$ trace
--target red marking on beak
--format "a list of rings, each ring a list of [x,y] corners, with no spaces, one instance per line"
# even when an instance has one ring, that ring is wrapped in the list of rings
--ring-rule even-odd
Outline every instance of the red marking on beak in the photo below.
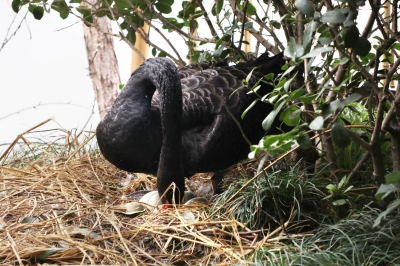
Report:
[[[162,207],[162,209],[164,209],[165,210],[170,208],[171,207],[167,199],[166,202]]]

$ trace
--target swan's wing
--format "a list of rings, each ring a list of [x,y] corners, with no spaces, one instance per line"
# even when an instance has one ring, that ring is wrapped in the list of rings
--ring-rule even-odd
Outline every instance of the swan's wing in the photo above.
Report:
[[[243,97],[246,91],[238,90],[243,85],[242,78],[245,77],[245,74],[232,68],[219,68],[217,69],[209,69],[195,72],[194,74],[181,80],[182,87],[183,109],[183,126],[189,126],[193,124],[209,123],[217,114],[227,114],[227,107],[232,114],[236,115],[243,109],[243,105],[248,103],[243,100],[247,97]]]
[[[178,71],[181,77],[182,91],[183,127],[186,128],[210,123],[214,119],[215,115],[227,113],[226,108],[228,108],[232,114],[237,115],[242,110],[244,105],[249,106],[245,96],[247,92],[246,88],[238,89],[244,85],[242,81],[247,75],[242,71],[232,67],[227,67],[211,69],[199,69],[186,67]],[[159,106],[160,97],[157,91],[153,96],[152,101],[152,106]]]

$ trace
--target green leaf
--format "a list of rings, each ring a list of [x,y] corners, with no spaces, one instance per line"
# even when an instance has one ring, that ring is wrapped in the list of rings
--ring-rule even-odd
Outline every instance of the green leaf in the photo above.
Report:
[[[273,122],[275,119],[276,115],[278,115],[280,111],[284,104],[286,104],[286,100],[284,100],[280,102],[279,105],[275,104],[275,109],[271,112],[268,115],[264,120],[262,123],[262,126],[264,130],[268,130],[271,126]]]
[[[349,27],[345,33],[344,40],[345,49],[346,48],[352,48],[356,47],[358,42],[359,36],[359,32],[358,28],[354,25],[350,27]]]
[[[155,6],[160,13],[168,14],[172,12],[172,8],[173,0],[172,1],[172,2],[169,0],[161,0],[163,1],[158,1],[155,5]]]
[[[87,12],[91,12],[91,9],[85,6],[78,6],[80,7],[76,7],[76,10],[81,14],[85,14]]]
[[[219,59],[223,50],[224,50],[224,45],[220,45],[216,51],[215,49],[213,56],[215,59]]]
[[[269,147],[276,143],[280,141],[281,137],[280,135],[268,135],[264,137],[264,139],[263,143],[264,147]]]
[[[135,45],[136,39],[136,34],[134,29],[133,28],[129,28],[128,31],[128,33],[126,37],[129,41],[131,44]]]
[[[319,23],[315,21],[311,21],[307,26],[304,32],[303,41],[303,47],[306,48],[312,40],[314,35],[314,33],[319,24]]]
[[[164,18],[167,20],[175,26],[180,29],[182,29],[184,27],[184,23],[177,22],[179,21],[175,18]],[[169,26],[163,25],[162,28],[165,29],[169,29],[171,33],[173,31],[168,27]]]
[[[28,10],[29,11],[33,14],[33,11],[36,7],[36,5],[29,5]]]
[[[336,185],[332,184],[329,184],[325,187],[329,190],[327,191],[334,192],[338,191],[338,189]]]
[[[301,57],[304,53],[304,48],[296,43],[295,39],[292,37],[290,37],[290,39],[289,46],[285,48],[284,55],[285,55],[291,58],[295,61],[297,57],[298,58]]]
[[[250,80],[253,74],[253,71],[257,68],[253,68],[246,77],[245,81],[247,82],[245,83],[249,83]]]
[[[373,227],[374,227],[378,226],[381,222],[382,219],[386,217],[386,215],[390,213],[396,209],[400,206],[400,199],[395,200],[395,201],[388,205],[387,209],[383,212],[375,219]]]
[[[270,73],[266,75],[263,77],[267,80],[273,80],[275,75],[274,73]]]
[[[347,57],[344,57],[340,58],[339,64],[342,65],[346,64],[349,60],[349,58]]]
[[[285,109],[280,115],[280,120],[282,120],[286,125],[291,126],[295,126],[299,124],[301,111],[297,106],[293,105]]]
[[[36,6],[33,10],[32,12],[35,19],[39,20],[43,17],[44,13],[44,8],[41,6]]]
[[[366,38],[361,36],[361,37],[358,38],[358,41],[356,47],[354,47],[355,50],[358,56],[359,55],[361,57],[368,55],[368,54],[371,49],[371,44]]]
[[[196,2],[182,1],[182,9],[178,14],[178,18],[187,19],[189,19],[191,15],[193,15],[195,11],[198,6]]]
[[[393,172],[385,175],[386,184],[395,184],[400,183],[400,172]]]
[[[51,8],[58,12],[59,12],[60,16],[62,19],[66,19],[68,17],[69,13],[69,7],[66,3],[65,0],[53,0],[55,1],[51,4]]]
[[[203,14],[201,10],[196,10],[198,11],[195,11],[193,15],[192,14],[191,19],[196,19],[203,16]]]
[[[253,27],[253,22],[246,22],[244,26],[244,29],[248,29]]]
[[[42,261],[46,259],[46,258],[59,251],[64,250],[64,248],[52,248],[50,249],[49,249],[42,253],[36,258],[38,261]]]
[[[379,199],[377,200],[382,200],[392,193],[399,192],[400,192],[400,188],[399,188],[394,184],[381,184],[381,185],[375,195],[375,198]]]
[[[347,16],[345,21],[343,22],[343,26],[345,27],[349,27],[355,25],[355,22],[354,21],[357,17],[358,12],[357,11],[353,11],[353,9],[351,9],[351,10]]]
[[[231,49],[226,49],[221,53],[220,58],[222,60],[224,59],[231,53]]]
[[[70,4],[75,3],[81,4],[80,3],[83,1],[81,0],[70,0],[69,2]]]
[[[160,51],[160,54],[159,52],[158,57],[166,57],[167,55],[168,54],[164,51]]]
[[[252,5],[249,1],[247,4],[246,10],[246,14],[252,16],[252,15],[256,14],[256,9],[254,5]]]
[[[400,50],[400,43],[396,42],[393,44],[393,48],[397,50]]]
[[[271,126],[277,114],[278,113],[274,111],[276,110],[274,110],[270,112],[267,117],[263,120],[262,125],[262,126],[265,131],[269,129]]]
[[[89,10],[90,11],[85,11],[82,16],[83,20],[83,22],[84,22],[86,26],[90,27],[92,26],[94,21],[93,22],[93,17],[91,11]]]
[[[270,21],[271,26],[279,30],[280,28],[281,30],[281,23],[277,21],[273,20]]]
[[[20,8],[21,0],[13,0],[12,3],[12,8],[14,12],[18,13],[18,12]]]
[[[347,130],[342,124],[338,123],[334,123],[332,127],[332,128],[331,134],[332,140],[338,147],[343,148],[347,147],[351,142],[351,140],[349,134]]]
[[[312,147],[312,143],[308,134],[301,134],[296,140],[298,144],[299,144],[302,149],[308,149]]]
[[[322,109],[322,113],[321,113],[323,117],[327,117],[337,110],[339,108],[343,108],[344,106],[343,102],[339,100],[335,100],[335,101],[330,102],[323,107]]]
[[[318,41],[321,45],[329,45],[332,41],[332,39],[328,37],[320,37],[319,36]]]
[[[290,100],[293,101],[297,100],[297,99],[305,93],[305,90],[300,88],[301,89],[298,89],[294,91],[290,94]]]
[[[345,106],[346,106],[354,102],[358,101],[364,97],[361,94],[357,93],[353,93],[351,94],[343,101],[344,105]]]
[[[94,15],[98,17],[102,17],[106,16],[110,18],[110,20],[114,20],[113,19],[111,15],[111,12],[110,11],[103,8],[99,8],[99,9],[95,11]],[[115,18],[118,19],[118,17]]]
[[[339,200],[334,201],[332,204],[336,206],[339,206],[347,204],[347,200],[343,199],[339,199]]]
[[[130,4],[129,6],[128,0],[115,0],[115,6],[117,7],[118,11],[123,11],[130,8]]]
[[[212,8],[212,14],[215,16],[220,13],[223,7],[224,0],[219,0],[215,1],[215,2]]]
[[[297,99],[300,101],[306,104],[311,103],[312,103],[312,102],[316,96],[315,94],[308,94],[301,96]]]
[[[189,22],[189,25],[190,33],[194,33],[197,29],[198,28],[198,24],[197,20],[193,19],[192,18]]]
[[[302,13],[310,17],[313,17],[314,13],[314,9],[311,3],[307,0],[296,0],[294,4],[297,9]]]
[[[241,118],[243,119],[249,110],[253,107],[254,107],[254,106],[259,100],[260,99],[255,99],[257,100],[254,100],[246,110],[242,113]]]
[[[336,9],[327,12],[321,16],[321,22],[336,24],[342,23],[345,21],[346,17],[341,11],[340,9]]]
[[[340,189],[344,188],[342,187],[347,184],[349,179],[347,179],[349,178],[345,175],[340,181],[338,185],[338,188]]]
[[[309,58],[318,56],[319,54],[329,52],[333,50],[333,48],[331,47],[320,47],[316,48],[307,54],[301,57],[302,58]]]
[[[325,119],[321,116],[316,117],[311,123],[310,122],[309,128],[313,130],[319,130],[323,128],[324,120]]]

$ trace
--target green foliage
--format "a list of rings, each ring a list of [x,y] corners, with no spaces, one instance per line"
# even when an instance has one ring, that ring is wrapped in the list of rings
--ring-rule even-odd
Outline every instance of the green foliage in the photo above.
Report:
[[[300,169],[300,165],[296,165],[291,167],[282,167],[282,169],[276,169],[272,172],[264,173],[257,179],[248,186],[244,188],[240,194],[230,202],[226,202],[232,195],[248,181],[248,177],[241,177],[229,186],[226,191],[216,198],[214,208],[224,205],[234,216],[237,219],[248,227],[253,229],[260,228],[270,228],[270,230],[280,226],[280,214],[285,223],[294,212],[293,223],[307,220],[309,225],[318,223],[327,218],[330,206],[330,201],[321,201],[325,196],[320,189],[325,184],[326,180],[314,177],[313,181],[307,179],[307,175],[305,171]],[[276,203],[274,197],[279,200]],[[291,229],[297,231],[298,228]]]
[[[291,239],[290,245],[283,244],[279,247],[270,248],[261,248],[257,253],[255,261],[255,265],[311,265],[391,265],[400,259],[398,251],[400,247],[400,241],[396,230],[400,225],[394,214],[388,222],[378,227],[373,227],[371,223],[379,214],[379,210],[376,209],[366,208],[364,212],[352,214],[349,218],[344,219],[333,225],[328,225],[321,228],[313,234],[307,235],[300,239]]]
[[[66,19],[69,15],[70,9],[65,0],[54,0],[52,4],[51,3],[51,8],[58,12],[59,12],[60,16],[62,19]]]
[[[390,173],[385,176],[386,180],[386,184],[382,184],[376,193],[375,197],[379,200],[382,200],[386,198],[390,195],[394,195],[395,199],[388,205],[386,210],[379,214],[379,216],[375,219],[374,223],[374,227],[380,225],[382,221],[383,217],[384,218],[391,213],[397,211],[400,205],[400,200],[398,196],[400,192],[400,188],[395,184],[400,184],[400,172],[392,172],[394,173]]]
[[[346,176],[344,176],[339,183],[340,184],[330,184],[326,186],[330,195],[324,199],[335,198],[332,205],[339,206],[346,204],[352,204],[348,194],[349,192],[353,187],[352,185],[349,185],[349,178]]]

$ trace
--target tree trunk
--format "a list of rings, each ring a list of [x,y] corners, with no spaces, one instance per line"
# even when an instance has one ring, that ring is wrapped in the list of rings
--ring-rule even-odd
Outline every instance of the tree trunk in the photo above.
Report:
[[[106,16],[99,18],[93,15],[93,27],[88,27],[83,23],[84,36],[89,64],[89,69],[95,94],[99,109],[100,118],[103,118],[114,102],[119,92],[119,85],[121,84],[118,63],[114,49],[113,36],[105,34],[111,32],[111,22]],[[95,7],[100,2],[97,0],[87,0],[82,2],[82,5],[88,6],[90,8]]]

